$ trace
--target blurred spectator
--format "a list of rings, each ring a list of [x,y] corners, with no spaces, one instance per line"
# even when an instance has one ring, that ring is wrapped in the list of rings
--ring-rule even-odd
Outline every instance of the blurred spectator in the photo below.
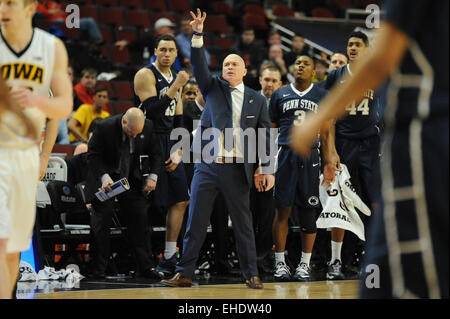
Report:
[[[336,52],[331,56],[330,60],[330,63],[328,68],[328,72],[330,72],[343,66],[347,64],[348,64],[348,58],[346,54],[342,52]]]
[[[60,122],[59,123],[57,137],[55,143],[56,144],[70,144],[70,142],[67,124],[67,120],[66,119],[62,119],[58,121]]]
[[[180,33],[176,37],[176,42],[179,52],[183,57],[183,62],[184,66],[190,66],[191,43],[192,33],[192,28],[190,24],[191,19],[190,15],[185,15],[182,19],[180,23]],[[209,67],[210,64],[210,55],[206,49],[205,51],[205,57]]]
[[[263,61],[263,64],[269,62],[273,64],[280,70],[282,77],[282,83],[292,82],[292,75],[289,74],[287,65],[286,64],[283,58],[283,53],[281,48],[280,45],[275,44],[270,46],[268,54],[268,60]]]
[[[325,60],[318,59],[316,60],[315,61],[315,74],[313,77],[312,82],[317,82],[325,80],[327,77],[327,72],[328,66]]]
[[[280,45],[282,43],[281,39],[281,35],[275,30],[271,30],[269,34],[268,39],[267,41],[269,46],[276,45]]]
[[[176,25],[167,18],[160,18],[155,22],[154,27],[154,32],[147,31],[141,33],[139,37],[135,41],[129,42],[126,40],[118,40],[115,44],[122,51],[126,46],[129,51],[132,64],[140,66],[148,64],[155,61],[156,57],[154,54],[154,42],[158,36],[168,34],[174,36],[174,31],[173,29]],[[173,66],[177,71],[181,70],[182,66],[180,61],[177,57]]]
[[[155,37],[157,37],[161,35],[165,35],[168,34],[174,36],[174,31],[173,29],[176,25],[173,23],[167,18],[164,18],[164,17],[157,20],[154,25],[155,33]]]
[[[78,100],[83,104],[93,104],[94,102],[93,97],[95,93],[96,79],[97,75],[97,71],[92,68],[87,68],[82,70],[81,74],[82,76],[79,82],[75,85],[74,89],[76,93]],[[74,105],[74,109],[79,107]]]
[[[263,56],[264,48],[262,44],[258,43],[255,37],[255,32],[252,27],[246,26],[243,30],[240,37],[237,42],[234,46],[232,51],[237,54],[243,58],[247,69],[247,77],[250,72],[253,77],[258,77],[258,68],[264,57]]]
[[[94,102],[93,104],[82,104],[75,113],[68,123],[68,127],[70,132],[70,142],[73,143],[82,142],[86,142],[88,138],[87,133],[92,121],[96,118],[107,118],[110,114],[103,110],[105,106],[109,101],[108,94],[108,89],[104,86],[99,86],[95,89],[95,93],[93,98]]]
[[[67,13],[63,10],[61,4],[54,1],[48,0],[39,0],[37,8],[37,12],[41,14],[47,20],[53,22],[65,22],[67,17]],[[103,44],[104,40],[95,20],[91,17],[81,17],[79,21],[80,21],[80,31],[87,34],[89,41],[96,44]]]
[[[72,66],[70,64],[68,67],[68,72],[70,80],[72,85],[73,93],[73,110],[72,114],[75,112],[82,103],[79,99],[77,94],[74,88],[74,71]]]
[[[348,63],[348,58],[346,54],[342,52],[336,52],[331,56],[330,61],[330,63],[328,67],[328,72],[330,72],[336,69],[340,68]],[[325,88],[326,82],[327,81],[321,81],[316,84],[320,87]]]
[[[104,119],[100,118],[95,118],[91,123],[88,130],[87,135],[88,138],[86,142],[81,143],[76,146],[74,150],[73,156],[88,152],[88,146],[87,141],[88,143],[90,139],[94,132],[95,128],[98,124],[100,122]]]
[[[278,90],[281,86],[282,82],[281,81],[281,74],[279,69],[274,66],[269,66],[264,68],[260,75],[259,80],[261,86],[261,90],[260,92],[265,98],[268,106],[271,97],[274,91]]]
[[[300,34],[297,34],[293,36],[292,40],[291,51],[284,54],[284,59],[288,67],[295,63],[295,61],[299,56],[304,55],[310,55],[309,52],[309,46],[306,45],[304,40],[304,36]]]

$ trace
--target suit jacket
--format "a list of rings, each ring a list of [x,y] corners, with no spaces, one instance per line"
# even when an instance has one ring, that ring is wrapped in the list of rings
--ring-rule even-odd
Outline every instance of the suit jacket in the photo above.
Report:
[[[200,120],[202,112],[197,105],[195,101],[189,101],[183,105],[183,112],[184,126],[191,134],[193,130],[193,121],[196,120]]]
[[[101,186],[101,179],[104,174],[109,174],[112,179],[119,177],[116,173],[119,169],[123,137],[123,133],[121,121],[123,114],[119,114],[105,119],[98,124],[88,144],[88,155],[87,159],[88,165],[88,171],[86,181],[86,198],[88,201],[94,198],[97,191]],[[135,150],[132,159],[134,163],[130,162],[130,168],[134,167],[135,169],[129,172],[129,176],[143,181],[150,174],[154,174],[158,175],[160,168],[162,157],[159,143],[153,128],[153,124],[150,120],[145,120],[143,131],[135,137]],[[141,171],[139,160],[139,155],[148,155],[149,159],[149,166],[145,165]]]
[[[232,101],[230,87],[229,83],[220,77],[213,77],[209,72],[203,53],[204,47],[199,48],[191,47],[191,61],[195,77],[206,103],[201,118],[201,129],[216,128],[222,131],[226,128],[232,128]],[[254,129],[258,139],[258,128],[265,128],[265,135],[266,155],[268,155],[271,146],[275,151],[274,138],[270,140],[270,129],[271,125],[268,110],[265,99],[256,91],[245,86],[243,103],[240,124],[241,129],[244,131],[248,128]],[[252,155],[256,155],[256,164],[261,160],[262,172],[266,174],[273,174],[275,170],[274,164],[268,156],[263,157],[261,151],[256,148],[259,144],[257,138],[256,145],[250,146],[246,138],[243,145],[245,171],[248,183],[251,185],[255,168],[255,161],[250,161]],[[202,140],[201,134],[196,134],[194,138],[193,152],[197,151],[213,141],[213,137],[209,140]],[[199,142],[201,147],[196,146]]]

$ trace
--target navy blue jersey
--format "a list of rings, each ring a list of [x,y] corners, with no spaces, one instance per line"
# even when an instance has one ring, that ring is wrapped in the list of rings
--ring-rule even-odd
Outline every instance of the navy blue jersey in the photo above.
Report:
[[[319,101],[327,94],[327,91],[313,84],[306,90],[302,92],[298,91],[292,84],[275,91],[272,95],[269,106],[269,112],[272,123],[277,123],[280,130],[278,141],[278,145],[289,145],[289,133],[292,125],[301,125],[305,118],[307,112],[312,112],[317,113],[318,105]]]
[[[428,118],[433,119],[443,117],[448,117],[449,113],[449,20],[449,1],[432,1],[417,0],[413,1],[385,1],[385,8],[387,13],[386,20],[409,36],[412,42],[403,59],[398,71],[398,76],[402,76],[407,84],[395,83],[395,75],[392,82],[399,87],[398,98],[398,104],[395,116],[397,126],[408,125],[413,117]]]
[[[169,134],[173,128],[173,123],[175,112],[176,106],[180,97],[178,91],[175,96],[175,97],[165,111],[165,113],[160,115],[157,119],[150,119],[154,122],[155,128],[155,132],[161,134]],[[177,74],[171,68],[171,79],[167,79],[159,70],[153,62],[145,67],[149,69],[153,72],[156,82],[155,84],[158,98],[162,98],[166,93],[175,80]]]
[[[382,100],[379,94],[373,90],[369,90],[364,94],[364,98],[359,103],[355,101],[346,108],[347,112],[347,115],[336,122],[336,135],[349,138],[360,139],[379,134],[380,132],[379,123],[382,117],[383,107],[381,104]],[[351,75],[351,71],[349,65],[347,65],[331,72],[330,73],[325,81],[324,89],[330,90],[335,84],[340,84],[344,75],[348,73]]]

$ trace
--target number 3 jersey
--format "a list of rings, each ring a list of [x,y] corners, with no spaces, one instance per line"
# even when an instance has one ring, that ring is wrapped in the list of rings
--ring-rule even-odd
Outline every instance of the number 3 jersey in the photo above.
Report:
[[[38,28],[34,28],[32,39],[26,48],[22,51],[18,53],[12,50],[1,34],[0,39],[0,71],[8,87],[13,90],[17,88],[26,88],[41,95],[48,96],[53,74],[55,49],[55,37],[52,35]],[[0,147],[18,148],[23,149],[36,144],[34,142],[23,137],[25,133],[25,128],[23,123],[14,113],[6,111],[2,116],[0,123]],[[46,116],[38,107],[29,107],[24,110],[24,114],[31,120],[39,136],[45,124]]]
[[[383,110],[381,95],[373,90],[368,90],[361,101],[353,101],[352,104],[346,107],[347,115],[337,121],[335,127],[337,136],[353,139],[361,139],[380,134],[379,122],[381,121]],[[352,75],[349,65],[347,65],[331,72],[330,73],[325,81],[325,89],[330,90],[335,85],[343,84],[345,80],[343,79],[346,74]]]
[[[156,133],[161,134],[169,134],[173,128],[173,124],[176,106],[180,97],[178,90],[175,97],[165,111],[165,112],[155,119],[150,119],[153,121]],[[175,80],[177,74],[170,68],[171,76],[168,78],[159,70],[155,63],[151,63],[145,67],[149,69],[153,72],[156,82],[157,97],[161,99],[166,93]]]
[[[292,83],[291,85],[282,88],[274,92],[270,100],[269,109],[270,118],[272,123],[277,123],[280,130],[278,140],[279,145],[289,146],[290,141],[289,139],[290,129],[292,125],[301,126],[305,119],[306,113],[311,112],[317,113],[319,101],[329,92],[312,83],[309,88],[301,92],[296,89]],[[318,147],[319,144],[317,140],[313,147]]]

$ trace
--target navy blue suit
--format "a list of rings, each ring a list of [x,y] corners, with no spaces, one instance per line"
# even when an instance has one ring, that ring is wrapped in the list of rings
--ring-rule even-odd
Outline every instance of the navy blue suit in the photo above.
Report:
[[[256,163],[250,163],[249,156],[253,151],[245,140],[243,147],[244,163],[230,163],[220,164],[203,159],[195,164],[194,175],[191,187],[191,197],[187,227],[183,244],[183,256],[177,267],[176,272],[180,272],[183,277],[189,278],[193,277],[198,255],[206,236],[207,227],[210,222],[210,218],[216,196],[221,192],[226,203],[233,225],[237,251],[243,276],[247,279],[258,275],[256,260],[256,251],[249,200],[249,195]],[[221,78],[211,77],[203,52],[204,48],[192,48],[191,59],[195,77],[206,102],[201,118],[201,129],[214,128],[222,131],[226,128],[232,128],[232,101],[229,83]],[[254,129],[263,128],[266,133],[266,148],[268,151],[271,141],[269,137],[270,121],[265,99],[257,92],[249,88],[245,87],[240,125],[243,130],[250,128]],[[217,140],[201,141],[201,132],[197,132],[192,148],[194,156],[212,141],[215,148]],[[261,165],[264,173],[274,173],[273,169],[268,158],[258,156],[261,160]]]

